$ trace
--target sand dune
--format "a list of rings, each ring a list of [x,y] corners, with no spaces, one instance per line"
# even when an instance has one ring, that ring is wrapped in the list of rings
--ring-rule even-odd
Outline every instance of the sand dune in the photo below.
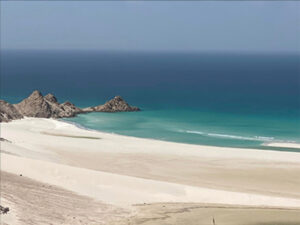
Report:
[[[87,197],[79,195],[68,190],[44,183],[33,180],[26,177],[12,174],[1,171],[1,203],[10,209],[9,213],[2,216],[1,219],[1,224],[16,225],[41,225],[45,224],[74,225],[94,225],[111,224],[112,222],[127,218],[131,216],[131,212],[127,211],[122,208],[99,202]]]
[[[80,194],[94,198],[103,202],[121,206],[130,206],[134,204],[161,202],[190,202],[211,203],[226,204],[259,206],[286,207],[300,207],[300,199],[295,199],[236,192],[232,192],[220,190],[196,187],[178,184],[133,177],[103,172],[53,163],[37,160],[27,159],[20,157],[5,154],[1,154],[1,165],[2,170],[15,174],[19,174],[46,183],[62,187]]]
[[[233,225],[245,224],[246,220],[248,225],[272,225],[276,224],[285,225],[298,225],[300,220],[300,210],[294,209],[232,206],[224,205],[193,203],[161,203],[134,205],[134,209],[129,211],[125,209],[96,201],[92,199],[55,186],[33,180],[23,176],[15,175],[1,171],[1,203],[10,208],[10,213],[1,217],[1,225],[21,225],[36,224],[41,225],[45,224],[60,225],[98,225],[102,224],[117,225],[169,225],[173,224],[180,225],[211,225],[214,218],[216,224]]]

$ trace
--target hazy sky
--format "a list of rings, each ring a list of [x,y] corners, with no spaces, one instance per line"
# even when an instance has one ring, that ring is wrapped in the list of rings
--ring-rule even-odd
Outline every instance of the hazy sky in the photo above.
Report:
[[[34,1],[30,2],[24,1],[1,1],[1,47],[17,49],[80,49],[121,50],[186,51],[261,51],[265,52],[276,51],[300,52],[300,2],[271,1],[267,2],[217,1],[211,2],[203,1],[180,2],[176,1],[128,1],[124,2],[118,1],[113,2],[99,1],[53,1]]]

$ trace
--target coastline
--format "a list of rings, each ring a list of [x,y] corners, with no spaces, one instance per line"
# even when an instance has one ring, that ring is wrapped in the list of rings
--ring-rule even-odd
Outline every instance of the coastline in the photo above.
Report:
[[[243,149],[249,149],[268,151],[279,151],[296,152],[300,152],[300,143],[295,142],[283,141],[266,141],[260,144],[260,146],[254,147],[241,147],[231,146],[233,147],[223,146],[209,145],[197,144],[179,141],[163,140],[154,138],[146,137],[139,137],[131,135],[119,134],[114,132],[110,132],[96,129],[86,127],[77,122],[71,121],[64,118],[61,118],[57,120],[59,121],[67,123],[68,123],[77,127],[85,130],[97,132],[110,134],[136,138],[157,141],[169,142],[174,143],[191,145],[195,145],[203,147],[213,147],[222,148]],[[270,148],[263,148],[265,147],[272,147]]]
[[[64,121],[49,119],[27,118],[1,124],[1,137],[12,142],[1,142],[1,170],[10,174],[14,174],[59,187],[104,203],[129,210],[133,210],[135,204],[170,202],[181,204],[188,203],[259,207],[300,208],[300,195],[298,191],[300,186],[300,153],[262,150],[204,146],[138,138],[83,129]]]
[[[180,120],[175,119],[169,121],[165,118],[161,118],[158,114],[155,118],[160,118],[155,122],[151,116],[147,119],[147,114],[137,115],[132,118],[133,114],[124,114],[120,117],[112,117],[102,114],[103,118],[94,115],[90,117],[80,116],[80,114],[84,114],[96,112],[118,112],[141,111],[138,107],[131,106],[120,96],[116,96],[104,104],[93,107],[82,108],[76,107],[73,103],[66,101],[63,103],[59,103],[56,97],[50,93],[44,96],[39,90],[34,90],[31,95],[20,102],[16,104],[11,104],[2,99],[0,102],[1,111],[0,116],[0,122],[7,122],[28,117],[62,119],[71,123],[78,127],[85,129],[91,128],[96,130],[116,133],[131,136],[179,143],[194,144],[202,146],[212,146],[236,148],[257,149],[264,149],[283,151],[291,151],[295,152],[300,151],[300,143],[294,141],[298,138],[292,135],[287,140],[285,136],[282,140],[275,134],[279,129],[274,127],[270,128],[273,132],[267,134],[259,133],[256,129],[255,136],[253,132],[246,133],[238,127],[243,123],[249,126],[246,130],[251,129],[249,122],[244,120],[240,121],[240,125],[232,125],[236,123],[230,117],[227,126],[223,121],[227,119],[222,114],[214,118],[214,123],[205,128],[205,121],[210,120],[205,113],[201,117],[202,122],[198,121],[199,127],[189,127],[192,121],[187,121],[180,125]],[[226,131],[218,128],[218,126],[231,128]],[[193,116],[186,114],[185,119],[191,116],[194,120]],[[298,133],[295,126],[293,133]],[[287,132],[284,129],[282,133]],[[146,129],[142,128],[146,125]],[[167,116],[172,116],[172,113]],[[255,126],[253,121],[252,126]],[[49,107],[42,107],[45,105]]]
[[[300,152],[300,143],[293,137],[289,138],[284,136],[280,138],[273,134],[262,134],[246,133],[242,131],[228,130],[218,130],[217,126],[214,130],[210,130],[204,127],[178,129],[178,127],[183,126],[183,127],[187,124],[177,124],[174,119],[174,126],[169,124],[160,118],[160,123],[143,112],[140,112],[136,114],[137,118],[131,114],[126,114],[127,116],[120,114],[120,116],[101,114],[81,115],[74,118],[63,118],[62,121],[70,123],[84,129],[125,136],[155,140],[196,145],[234,148],[253,149],[276,151],[285,151]],[[224,126],[230,127],[230,123]],[[274,144],[272,143],[280,143],[280,145]],[[146,125],[146,129],[142,128]],[[154,125],[148,125],[152,123]]]

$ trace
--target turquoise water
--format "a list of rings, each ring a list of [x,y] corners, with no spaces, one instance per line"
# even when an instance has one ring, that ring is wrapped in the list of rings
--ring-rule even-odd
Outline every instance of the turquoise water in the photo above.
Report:
[[[132,136],[195,144],[207,145],[271,149],[291,151],[293,149],[285,149],[262,147],[264,142],[295,142],[300,143],[300,56],[284,54],[278,55],[266,54],[180,53],[103,52],[89,51],[3,51],[1,59],[1,98],[14,103],[18,102],[29,95],[33,90],[38,89],[45,93],[54,93],[61,102],[68,100],[81,107],[99,105],[116,95],[120,95],[131,104],[141,107],[142,112],[114,113],[96,113],[84,114],[65,120],[91,129]]]
[[[170,141],[206,145],[221,146],[254,148],[273,149],[277,148],[273,148],[261,147],[264,142],[300,142],[299,135],[299,126],[295,126],[294,122],[283,118],[279,119],[270,117],[258,117],[247,115],[235,115],[227,113],[218,113],[182,110],[178,111],[168,110],[151,110],[138,112],[110,114],[112,113],[97,113],[83,114],[73,118],[64,119],[64,120],[82,125],[87,128],[125,135],[163,140]]]

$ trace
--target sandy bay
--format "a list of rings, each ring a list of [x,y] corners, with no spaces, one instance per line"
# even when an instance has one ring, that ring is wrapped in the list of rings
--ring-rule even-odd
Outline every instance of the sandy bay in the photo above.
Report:
[[[300,218],[296,216],[300,207],[300,157],[299,153],[205,146],[168,142],[124,136],[82,129],[68,123],[52,119],[28,118],[1,124],[1,137],[7,140],[1,142],[1,169],[3,174],[2,185],[2,198],[10,204],[19,223],[23,225],[26,218],[16,196],[28,188],[24,183],[35,186],[39,193],[47,192],[39,187],[50,186],[49,194],[58,190],[61,195],[65,192],[73,195],[85,202],[82,206],[74,207],[79,209],[90,202],[91,210],[82,215],[78,224],[92,224],[91,215],[95,219],[95,213],[100,211],[103,217],[99,217],[104,224],[124,223],[129,220],[133,224],[155,224],[151,218],[159,224],[163,224],[165,220],[163,214],[169,218],[169,224],[173,220],[179,221],[189,214],[189,219],[196,218],[205,223],[211,224],[211,217],[225,224],[238,224],[243,220],[245,213],[252,213],[258,217],[248,224],[256,224],[260,222],[269,223],[273,221],[295,224],[299,223]],[[36,213],[35,221],[43,221],[43,217],[50,219],[54,224],[58,224],[62,221],[67,221],[71,218],[54,218],[50,215]],[[7,188],[13,181],[21,185],[13,191]],[[277,210],[277,218],[268,216],[268,210]],[[56,202],[55,198],[48,198],[49,205]],[[26,204],[39,204],[39,201],[31,201]],[[29,193],[22,198],[30,197]],[[57,209],[61,208],[58,203]]]

